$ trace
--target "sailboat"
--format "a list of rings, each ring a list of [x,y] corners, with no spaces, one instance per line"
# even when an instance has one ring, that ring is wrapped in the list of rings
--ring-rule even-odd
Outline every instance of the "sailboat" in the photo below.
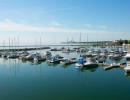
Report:
[[[57,48],[55,48],[55,34],[54,37],[54,43],[53,41],[54,45],[54,48],[49,51],[57,51]]]
[[[35,53],[33,59],[35,62],[44,61],[47,59],[45,54],[44,56],[43,53],[39,52],[41,53],[37,53],[36,51],[36,55]],[[41,40],[41,36],[40,38],[40,47],[38,48],[41,48],[41,42],[42,44]],[[47,53],[50,54],[50,52]],[[35,44],[37,45],[37,43]],[[36,46],[36,47],[37,47],[38,46]]]
[[[13,50],[14,51],[11,51],[7,57],[8,58],[18,58],[19,56],[17,52]],[[10,37],[9,39],[9,52],[10,50]],[[14,43],[16,47],[15,41],[16,42],[14,37]],[[19,36],[18,38],[18,46],[19,44]],[[12,42],[12,49],[13,47],[13,40]]]
[[[4,39],[3,46],[3,51],[1,55],[3,58],[7,57],[9,55],[9,51],[6,50],[5,41]]]

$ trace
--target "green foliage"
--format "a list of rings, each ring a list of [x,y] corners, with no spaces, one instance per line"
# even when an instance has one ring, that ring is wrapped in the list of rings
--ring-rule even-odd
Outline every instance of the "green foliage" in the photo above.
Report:
[[[130,40],[128,40],[128,44],[130,44]]]
[[[127,44],[128,44],[128,40],[124,40],[124,43]]]

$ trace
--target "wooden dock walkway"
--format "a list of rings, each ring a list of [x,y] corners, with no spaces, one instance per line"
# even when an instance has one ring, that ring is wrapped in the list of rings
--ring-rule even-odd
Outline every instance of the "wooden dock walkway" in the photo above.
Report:
[[[108,70],[114,68],[119,68],[124,69],[125,67],[126,62],[124,62],[122,63],[114,64],[110,64],[98,63],[99,66],[103,66],[104,70]]]

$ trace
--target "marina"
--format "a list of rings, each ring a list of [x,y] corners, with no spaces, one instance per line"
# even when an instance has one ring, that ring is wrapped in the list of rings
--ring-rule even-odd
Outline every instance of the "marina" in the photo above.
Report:
[[[32,99],[30,100],[43,99],[50,100],[58,97],[58,100],[62,99],[63,100],[71,98],[71,99],[80,100],[78,99],[83,100],[87,98],[91,100],[95,100],[98,98],[106,100],[110,99],[109,96],[110,97],[114,95],[122,95],[122,92],[126,94],[129,92],[124,88],[129,88],[127,87],[130,82],[129,77],[128,78],[129,73],[126,74],[125,70],[124,69],[126,66],[127,61],[126,58],[118,59],[119,60],[114,60],[108,56],[106,56],[106,59],[104,63],[97,63],[98,66],[91,66],[78,67],[76,66],[76,62],[79,57],[84,57],[91,58],[87,55],[85,56],[89,50],[87,49],[97,49],[97,48],[93,47],[85,49],[88,51],[79,53],[80,52],[75,51],[68,53],[62,53],[62,51],[50,51],[53,46],[49,48],[51,49],[33,50],[31,51],[29,50],[22,54],[18,54],[23,58],[15,57],[17,58],[0,57],[0,82],[1,80],[0,86],[1,90],[0,99],[5,100],[14,100],[21,98],[25,100]],[[33,54],[34,55],[36,54],[38,58],[39,56],[47,60],[33,60],[33,58],[26,58]],[[116,99],[120,100],[124,99],[121,97],[115,97]],[[108,85],[112,86],[108,88],[102,84]],[[121,92],[118,91],[119,87],[123,91]],[[93,58],[95,59],[95,57],[100,55],[95,55],[97,56],[90,56]],[[128,84],[126,85],[122,87],[122,83]],[[12,90],[13,88],[13,94],[10,94]],[[107,94],[108,90],[110,92],[109,95]],[[93,95],[95,96],[91,96],[91,93],[95,94]],[[104,97],[109,97],[107,98],[109,99],[104,99]],[[74,48],[73,45],[70,49]],[[114,65],[115,61],[117,65]],[[6,92],[6,96],[1,94],[5,94]],[[126,96],[127,99],[130,96]],[[59,59],[61,61],[56,61]],[[99,92],[97,94],[97,91],[101,91]],[[103,48],[99,48],[98,49],[102,49]],[[49,57],[50,54],[51,57]],[[51,60],[48,59],[51,58]]]
[[[129,92],[130,88],[129,83],[130,85],[130,13],[128,13],[130,10],[130,0],[0,0],[0,100],[129,100],[130,98]]]

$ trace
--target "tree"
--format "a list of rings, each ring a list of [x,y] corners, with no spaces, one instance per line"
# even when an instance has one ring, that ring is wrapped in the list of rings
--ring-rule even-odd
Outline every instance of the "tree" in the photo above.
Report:
[[[130,40],[128,40],[128,44],[130,44]]]
[[[121,39],[118,41],[120,46],[124,43],[123,42]]]
[[[128,44],[128,40],[124,40],[123,42],[124,44]]]

